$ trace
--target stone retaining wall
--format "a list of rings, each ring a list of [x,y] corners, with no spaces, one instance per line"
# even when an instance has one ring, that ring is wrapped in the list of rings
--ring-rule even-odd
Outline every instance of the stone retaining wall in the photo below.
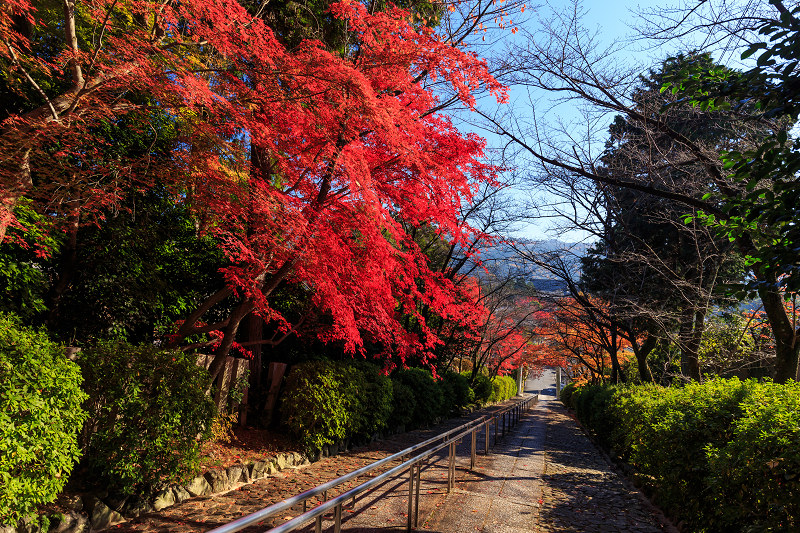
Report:
[[[143,514],[159,511],[193,497],[198,497],[227,492],[259,479],[273,475],[287,468],[295,468],[310,464],[308,458],[297,452],[277,453],[263,460],[248,464],[238,464],[223,468],[213,468],[183,484],[171,484],[145,499],[121,499],[105,494],[62,495],[56,500],[60,506],[70,511],[66,514],[48,516],[50,523],[46,533],[87,533],[107,528]],[[14,528],[0,526],[0,533],[45,533],[40,525],[29,521],[22,521]]]

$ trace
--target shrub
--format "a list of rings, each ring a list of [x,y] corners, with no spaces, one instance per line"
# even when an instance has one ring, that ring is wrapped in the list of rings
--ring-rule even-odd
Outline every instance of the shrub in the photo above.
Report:
[[[434,380],[432,375],[429,371],[419,368],[408,368],[395,373],[394,379],[410,388],[414,395],[416,402],[410,422],[410,427],[421,427],[428,426],[441,416],[443,410],[444,400],[441,389]]]
[[[291,434],[307,451],[313,454],[321,450],[323,446],[335,443],[346,438],[366,438],[387,427],[393,410],[393,384],[389,378],[381,374],[376,366],[366,362],[342,362],[312,361],[296,366],[289,374],[283,399],[282,409],[283,421]]]
[[[517,384],[515,379],[511,376],[502,376],[501,378],[504,384],[504,400],[508,400],[517,394]]]
[[[79,455],[77,436],[86,414],[80,407],[86,395],[80,390],[81,378],[79,367],[67,359],[62,348],[52,342],[45,334],[21,327],[12,315],[0,314],[0,522],[13,526],[22,518],[28,515],[40,505],[52,501],[62,489]]]
[[[731,440],[733,436],[733,421],[741,415],[740,404],[755,383],[732,380],[715,379],[702,384],[692,383],[685,386],[661,389],[661,398],[642,404],[646,408],[637,437],[640,442],[632,447],[630,458],[636,468],[657,480],[659,500],[665,507],[685,513],[697,525],[704,524],[708,519],[707,513],[711,505],[705,485],[709,470],[706,448],[710,446],[717,448]],[[692,498],[686,498],[686,494],[693,494]]]
[[[760,384],[740,403],[741,417],[733,423],[733,438],[721,447],[708,446],[709,470],[708,487],[713,497],[714,517],[708,519],[718,531],[735,530],[742,524],[747,524],[755,531],[800,531],[800,383],[791,382],[784,385],[769,383]]]
[[[196,364],[196,356],[177,351],[165,351],[150,345],[135,346],[122,342],[102,342],[84,350],[79,357],[89,398],[85,406],[90,415],[82,435],[86,465],[90,476],[111,490],[127,494],[140,494],[153,490],[163,483],[182,479],[196,472],[201,441],[210,435],[215,409],[212,400],[205,392],[208,381],[207,371]]]
[[[488,399],[489,403],[496,403],[502,401],[503,391],[503,384],[499,378],[500,377],[496,377],[491,380],[492,391]]]
[[[477,404],[482,405],[488,402],[492,394],[492,384],[490,379],[486,376],[478,372],[475,376],[471,384],[474,400]],[[467,372],[463,375],[469,376],[471,372]]]
[[[393,389],[392,413],[390,417],[390,423],[393,428],[410,426],[417,405],[413,390],[402,382],[398,380],[392,379]]]
[[[613,439],[619,422],[610,408],[617,391],[616,387],[611,385],[593,387],[585,401],[585,420],[589,427],[593,428],[600,445],[607,449],[615,447]]]
[[[450,406],[449,411],[444,415],[455,415],[459,414],[460,409],[464,408],[474,402],[474,393],[470,387],[466,377],[455,372],[448,371],[443,374],[441,383],[443,388],[447,388],[448,392],[445,396],[445,402]]]
[[[576,389],[572,396],[579,418],[596,432],[602,444],[614,448],[638,470],[656,491],[661,505],[680,515],[691,530],[711,532],[736,531],[792,531],[797,529],[800,508],[800,384],[780,385],[718,378],[706,382],[668,388],[651,385],[628,387],[593,386]]]
[[[440,391],[442,396],[441,409],[439,413],[439,417],[446,418],[458,413],[458,409],[456,406],[456,394],[452,383],[447,381],[440,375],[440,379],[435,381],[437,386]]]
[[[346,370],[336,367],[334,363],[322,361],[312,361],[295,366],[288,375],[282,405],[282,418],[290,433],[308,452],[316,453],[325,445],[334,443],[346,437],[353,424],[352,417],[354,398],[347,390],[351,379]]]
[[[492,392],[489,397],[489,402],[495,403],[504,401],[516,394],[516,382],[510,376],[495,376],[491,381]]]
[[[352,375],[356,380],[353,392],[355,396],[352,416],[353,420],[352,434],[357,437],[367,438],[387,428],[393,407],[393,387],[392,380],[387,376],[382,374],[379,367],[366,361],[351,363],[356,372]]]
[[[574,409],[574,406],[572,402],[574,393],[576,389],[576,386],[574,382],[570,382],[562,389],[559,398],[564,405],[568,408]]]

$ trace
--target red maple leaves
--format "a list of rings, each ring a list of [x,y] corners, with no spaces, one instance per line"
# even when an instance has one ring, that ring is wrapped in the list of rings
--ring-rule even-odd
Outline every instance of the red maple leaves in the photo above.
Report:
[[[16,201],[26,196],[57,218],[102,212],[130,191],[160,185],[192,209],[201,233],[214,233],[233,263],[225,273],[230,290],[239,297],[238,306],[220,326],[223,337],[216,354],[224,356],[234,341],[241,318],[254,311],[287,329],[292,327],[270,304],[270,296],[284,284],[303,286],[312,292],[313,304],[332,321],[320,338],[342,341],[348,351],[359,351],[365,335],[386,349],[401,354],[429,350],[438,342],[418,308],[426,305],[450,320],[466,322],[476,302],[466,303],[446,276],[428,269],[427,260],[402,225],[431,224],[446,240],[462,242],[472,230],[458,219],[458,207],[470,199],[477,185],[495,180],[495,169],[482,161],[483,140],[459,132],[445,115],[435,112],[439,101],[428,83],[445,84],[468,108],[474,104],[473,93],[483,87],[504,99],[503,90],[480,59],[443,42],[429,28],[415,28],[401,9],[370,13],[359,3],[344,1],[331,5],[330,14],[348,24],[348,48],[334,51],[310,40],[289,51],[265,24],[232,0],[169,2],[96,0],[54,21],[27,1],[15,0],[0,11],[0,34],[5,44],[2,56],[20,84],[41,87],[36,80],[49,82],[26,112],[9,116],[2,124],[0,178],[3,189],[3,235]],[[170,152],[114,152],[103,129],[109,123],[147,130],[156,114],[176,131]],[[22,19],[38,32],[53,33],[60,24],[67,28],[64,46],[54,55],[38,51]],[[218,294],[182,323],[178,334],[184,338],[203,329],[202,314],[219,301]],[[410,315],[421,325],[419,336],[406,332],[397,318]]]

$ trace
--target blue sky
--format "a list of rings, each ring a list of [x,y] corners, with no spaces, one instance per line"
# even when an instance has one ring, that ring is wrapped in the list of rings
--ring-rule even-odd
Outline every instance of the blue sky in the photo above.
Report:
[[[582,6],[586,13],[581,21],[588,31],[597,31],[602,44],[609,45],[615,41],[620,41],[619,46],[624,48],[616,57],[627,66],[635,63],[642,65],[641,73],[657,64],[675,50],[666,48],[644,50],[646,43],[631,39],[637,34],[633,28],[637,26],[637,11],[662,9],[665,3],[652,0],[640,1],[624,1],[582,0]],[[517,235],[529,239],[544,240],[550,238],[572,241],[584,240],[587,236],[580,232],[561,234],[549,230],[554,222],[544,219],[526,225]],[[572,103],[560,104],[553,112],[542,114],[546,121],[554,118],[578,120],[579,116]],[[546,16],[552,10],[572,10],[572,2],[568,0],[553,0],[539,8],[539,15]],[[530,107],[526,96],[512,93],[512,102],[516,101],[515,113],[524,112],[525,107]],[[537,23],[536,16],[532,16],[524,25],[532,30]],[[482,133],[492,145],[496,143],[491,134]],[[541,105],[539,109],[545,109],[547,105]],[[674,5],[675,0],[665,5]],[[548,199],[540,195],[539,199]]]

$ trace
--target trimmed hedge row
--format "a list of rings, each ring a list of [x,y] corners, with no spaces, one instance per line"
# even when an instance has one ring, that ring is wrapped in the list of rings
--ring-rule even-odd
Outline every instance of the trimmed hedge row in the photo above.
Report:
[[[575,410],[579,419],[595,433],[601,445],[628,462],[653,489],[660,504],[686,522],[693,532],[800,531],[800,383],[779,384],[716,378],[704,383],[668,388],[650,385],[620,387],[595,385],[562,391],[562,399]]]
[[[473,392],[474,402],[480,405],[505,401],[517,394],[517,387],[516,382],[511,376],[497,376],[490,378],[483,374],[477,374],[474,379],[471,388]],[[471,371],[465,371],[460,375],[466,378],[471,375]]]
[[[325,361],[312,361],[294,367],[288,376],[283,397],[282,420],[291,433],[306,450],[313,452],[321,450],[324,445],[332,444],[347,437],[365,436],[385,428],[393,409],[393,383],[385,376],[381,375],[377,368],[366,363],[356,364],[344,364]],[[400,394],[404,402],[408,400],[407,394]]]
[[[515,380],[509,376],[496,376],[491,380],[492,391],[488,401],[491,403],[502,402],[509,399],[517,394],[517,385]]]
[[[428,426],[441,419],[455,415],[470,404],[503,401],[516,394],[516,385],[511,377],[496,378],[493,382],[483,375],[475,382],[480,386],[471,388],[465,376],[452,372],[445,372],[437,381],[428,370],[417,368],[404,369],[394,374],[391,378],[381,375],[378,367],[366,362],[345,362],[311,361],[295,366],[288,375],[282,399],[282,421],[292,436],[313,456],[324,447],[345,439],[366,440],[384,429],[402,427],[409,429]]]

